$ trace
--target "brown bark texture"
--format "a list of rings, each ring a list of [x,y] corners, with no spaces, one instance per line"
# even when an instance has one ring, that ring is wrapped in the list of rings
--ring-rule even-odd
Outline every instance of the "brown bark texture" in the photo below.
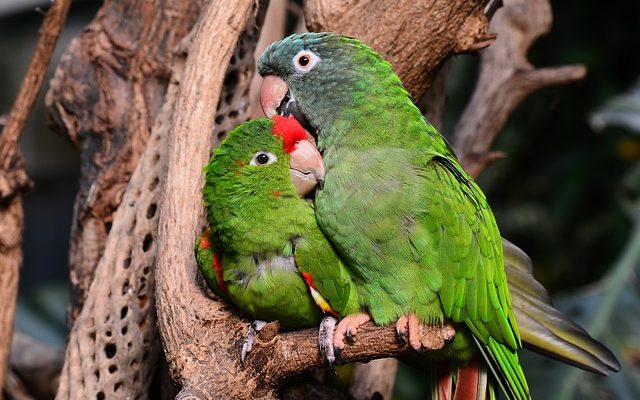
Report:
[[[0,389],[4,384],[13,331],[15,307],[18,287],[19,269],[22,262],[22,240],[24,221],[23,216],[22,195],[31,185],[24,168],[24,164],[18,146],[18,141],[23,131],[39,92],[52,55],[70,6],[70,0],[60,0],[52,5],[45,16],[35,51],[14,103],[0,134],[0,310]],[[3,392],[0,390],[0,400]]]
[[[401,0],[391,3],[381,0],[360,1],[356,0],[307,0],[305,4],[305,17],[310,31],[330,31],[358,38],[383,55],[392,65],[395,71],[401,78],[414,99],[420,99],[429,87],[440,64],[453,54],[473,51],[488,46],[495,37],[487,32],[488,22],[483,10],[489,0]]]
[[[190,30],[196,20],[202,0],[178,0],[160,1],[134,0],[122,1],[106,0],[95,18],[71,44],[62,57],[50,86],[46,99],[51,126],[72,142],[79,149],[81,161],[81,181],[74,208],[69,254],[72,299],[69,312],[70,326],[78,316],[104,249],[106,240],[113,223],[113,215],[123,199],[123,194],[150,135],[154,120],[162,105],[171,74],[172,59],[177,45]]]
[[[552,23],[552,12],[549,0],[507,0],[502,8],[498,9],[492,19],[490,29],[498,35],[495,43],[480,52],[481,56],[480,73],[473,95],[454,130],[454,147],[462,164],[469,173],[475,177],[490,163],[504,156],[503,154],[489,151],[491,144],[506,122],[507,118],[526,96],[543,87],[570,83],[582,79],[586,74],[586,68],[581,65],[574,65],[558,67],[536,68],[527,61],[528,50],[537,39],[550,31]]]

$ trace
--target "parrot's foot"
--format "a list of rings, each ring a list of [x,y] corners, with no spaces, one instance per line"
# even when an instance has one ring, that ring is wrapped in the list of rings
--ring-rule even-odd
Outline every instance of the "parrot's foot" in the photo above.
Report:
[[[357,328],[367,322],[371,319],[370,315],[362,313],[348,315],[337,324],[334,334],[333,341],[333,346],[335,351],[339,352],[344,349],[345,345],[344,338],[345,336],[351,343],[355,342],[355,337],[357,333]]]
[[[333,368],[333,363],[335,362],[334,337],[334,332],[336,327],[337,321],[336,317],[330,316],[325,316],[320,323],[318,339],[319,347],[320,351],[328,362],[329,366]]]
[[[267,324],[267,322],[262,320],[254,320],[251,324],[243,345],[241,356],[241,360],[243,364],[245,363],[247,356],[251,351],[255,340],[258,334]]]
[[[451,340],[455,335],[455,329],[451,324],[447,323],[443,325],[430,325],[421,323],[413,313],[399,318],[396,324],[396,330],[399,337],[402,341],[407,342],[415,351],[424,350],[438,350],[445,346],[445,342]]]

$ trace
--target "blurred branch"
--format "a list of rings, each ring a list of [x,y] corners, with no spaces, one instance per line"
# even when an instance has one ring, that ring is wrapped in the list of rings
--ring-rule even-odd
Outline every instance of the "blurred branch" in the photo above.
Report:
[[[54,397],[58,385],[58,381],[64,358],[64,353],[61,349],[47,346],[20,332],[16,332],[13,337],[12,345],[9,364],[12,369],[28,389],[28,393],[37,399],[50,399]]]
[[[496,11],[489,27],[498,34],[496,41],[488,48],[481,52],[480,75],[471,100],[464,111],[454,130],[454,147],[462,164],[470,175],[477,177],[486,166],[503,155],[488,152],[492,142],[503,127],[508,117],[524,98],[533,92],[543,87],[569,83],[584,78],[587,69],[581,65],[537,69],[531,65],[527,59],[527,53],[534,42],[541,36],[550,32],[552,21],[552,11],[548,0],[511,0],[505,2],[504,6]]]
[[[383,399],[387,400],[392,398],[393,389],[398,368],[398,360],[394,358],[384,358],[371,361],[367,363],[356,363],[354,366],[353,377],[350,385],[349,392],[355,400],[369,400],[375,398]]]
[[[0,304],[2,305],[0,313],[0,386],[4,381],[12,335],[20,265],[22,261],[21,243],[24,223],[21,193],[31,185],[26,174],[17,144],[35,102],[70,6],[70,0],[58,0],[52,4],[44,19],[36,49],[0,137]]]

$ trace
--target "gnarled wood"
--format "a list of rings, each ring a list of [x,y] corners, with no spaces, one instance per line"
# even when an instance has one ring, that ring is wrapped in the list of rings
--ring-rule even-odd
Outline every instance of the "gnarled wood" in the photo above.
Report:
[[[369,45],[385,57],[393,66],[395,71],[401,78],[414,99],[420,99],[428,89],[441,62],[453,54],[477,50],[490,44],[493,36],[487,33],[488,22],[484,14],[484,8],[489,0],[401,0],[391,3],[381,0],[310,0],[305,2],[305,18],[311,31],[331,31],[358,38]]]
[[[569,83],[584,78],[587,69],[581,65],[537,69],[528,62],[527,57],[530,46],[541,36],[549,32],[552,21],[552,10],[548,0],[510,0],[504,2],[504,7],[496,11],[489,28],[498,35],[494,44],[481,52],[480,74],[472,98],[454,129],[454,146],[462,164],[469,173],[475,177],[491,162],[502,157],[500,153],[488,153],[489,147],[506,122],[507,118],[526,96],[543,87]]]
[[[44,19],[36,49],[19,90],[17,97],[0,134],[0,309],[0,388],[4,382],[13,330],[15,306],[18,288],[19,270],[22,260],[21,247],[24,221],[23,217],[22,194],[30,185],[18,147],[18,142],[37,97],[52,55],[70,6],[70,0],[59,0],[52,5]]]
[[[113,222],[113,215],[120,204],[126,187],[150,136],[154,120],[162,105],[171,74],[172,61],[176,47],[195,22],[202,0],[133,0],[121,1],[107,0],[98,12],[96,17],[72,43],[62,57],[51,83],[46,99],[49,115],[50,125],[73,143],[80,150],[81,168],[81,179],[74,209],[69,254],[71,288],[70,325],[76,319],[82,307]]]

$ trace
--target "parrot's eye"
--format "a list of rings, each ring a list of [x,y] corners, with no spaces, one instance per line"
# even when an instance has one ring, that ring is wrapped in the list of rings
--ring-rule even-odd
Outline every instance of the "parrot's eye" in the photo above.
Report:
[[[293,61],[294,66],[297,72],[304,74],[308,72],[320,61],[320,57],[314,53],[308,50],[301,50],[294,56]]]
[[[262,151],[258,151],[254,156],[250,163],[250,165],[257,166],[263,166],[268,165],[274,163],[277,159],[277,157],[273,154],[269,152]]]

